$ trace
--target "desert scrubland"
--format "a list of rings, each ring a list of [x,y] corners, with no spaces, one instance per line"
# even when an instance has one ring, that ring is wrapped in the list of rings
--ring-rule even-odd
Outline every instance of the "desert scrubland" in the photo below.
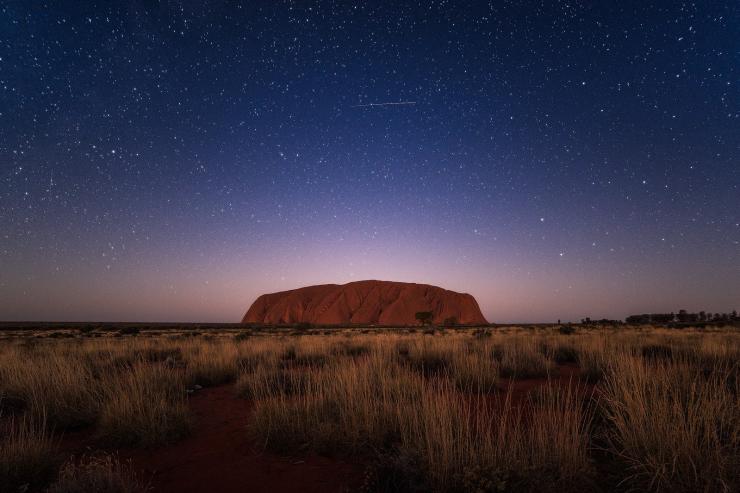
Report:
[[[228,405],[237,410],[234,438],[261,461],[274,460],[290,468],[318,456],[329,473],[335,460],[349,479],[326,483],[326,490],[405,491],[621,491],[728,492],[740,489],[740,331],[732,328],[684,329],[551,326],[535,328],[262,331],[250,330],[105,332],[89,328],[52,332],[19,331],[0,338],[0,483],[2,491],[101,492],[172,491],[159,472],[146,469],[145,458],[177,454],[178,447],[187,447],[187,469],[198,468],[198,448],[220,448],[217,437],[203,443],[192,437],[209,435],[207,416]],[[281,490],[280,486],[250,483],[235,467],[219,479],[239,491]],[[206,487],[190,480],[190,487]]]

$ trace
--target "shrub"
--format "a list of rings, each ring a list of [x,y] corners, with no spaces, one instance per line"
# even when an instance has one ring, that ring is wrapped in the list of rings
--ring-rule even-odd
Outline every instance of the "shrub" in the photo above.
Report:
[[[490,329],[482,328],[481,329],[477,329],[473,332],[473,336],[477,339],[482,339],[489,338],[492,336],[492,332]]]
[[[641,352],[643,357],[647,359],[670,359],[673,354],[672,348],[670,346],[657,344],[643,346]]]
[[[353,358],[365,355],[369,353],[370,349],[368,345],[355,344],[345,341],[335,344],[332,348],[332,354],[344,356],[353,357]]]
[[[74,337],[74,334],[67,332],[62,332],[59,331],[55,332],[49,333],[47,337],[56,339],[59,338],[70,338]]]
[[[432,487],[424,476],[416,459],[403,450],[394,449],[387,451],[379,451],[365,469],[361,491],[366,492],[416,492],[429,491]]]
[[[567,325],[563,325],[565,326],[561,326],[558,328],[558,332],[563,335],[571,335],[575,333],[577,331],[574,327]]]
[[[578,352],[575,347],[570,345],[558,344],[555,348],[553,352],[553,358],[557,364],[571,363],[578,363]]]
[[[233,339],[237,342],[241,342],[247,340],[251,337],[251,333],[247,331],[242,331],[237,334]]]
[[[48,489],[46,493],[143,493],[151,490],[149,486],[136,475],[129,464],[121,464],[117,458],[109,455],[95,457],[85,457],[79,462],[70,461],[62,468],[58,480]]]
[[[421,311],[415,313],[415,319],[419,321],[420,324],[425,325],[429,325],[432,323],[433,317],[433,313],[429,311]]]
[[[294,361],[297,357],[296,347],[292,345],[285,348],[281,357],[282,361]]]

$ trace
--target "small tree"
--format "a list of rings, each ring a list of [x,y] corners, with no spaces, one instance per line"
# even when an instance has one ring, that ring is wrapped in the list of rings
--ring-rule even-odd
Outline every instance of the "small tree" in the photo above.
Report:
[[[429,311],[423,311],[421,312],[416,312],[415,317],[422,325],[429,325],[432,323],[433,317],[433,313]]]
[[[458,320],[457,317],[453,316],[450,317],[446,318],[445,317],[443,324],[446,326],[455,326],[458,324]]]

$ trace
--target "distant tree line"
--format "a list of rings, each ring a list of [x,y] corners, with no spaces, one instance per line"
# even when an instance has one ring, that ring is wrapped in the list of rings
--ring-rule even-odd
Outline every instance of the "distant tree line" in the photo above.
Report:
[[[624,323],[623,321],[619,320],[606,319],[606,318],[592,320],[589,316],[585,318],[581,319],[581,324],[585,324],[608,325],[619,325]]]
[[[626,318],[626,323],[631,324],[662,324],[679,323],[683,324],[698,323],[723,323],[736,322],[740,321],[736,309],[728,313],[716,313],[701,311],[697,313],[692,313],[680,309],[678,313],[657,313],[649,314],[631,315]]]

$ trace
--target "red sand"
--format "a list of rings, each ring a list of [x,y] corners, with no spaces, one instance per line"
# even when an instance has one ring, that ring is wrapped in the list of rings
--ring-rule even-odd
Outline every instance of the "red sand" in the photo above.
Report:
[[[250,413],[250,402],[234,397],[232,387],[224,386],[199,391],[191,397],[190,403],[195,419],[193,431],[189,437],[171,446],[150,450],[120,451],[121,459],[131,459],[135,469],[143,472],[145,478],[151,477],[151,484],[155,492],[178,492],[182,493],[210,491],[219,492],[340,492],[358,490],[362,482],[362,468],[345,462],[321,457],[285,458],[260,451],[259,447],[249,440],[246,428]]]

